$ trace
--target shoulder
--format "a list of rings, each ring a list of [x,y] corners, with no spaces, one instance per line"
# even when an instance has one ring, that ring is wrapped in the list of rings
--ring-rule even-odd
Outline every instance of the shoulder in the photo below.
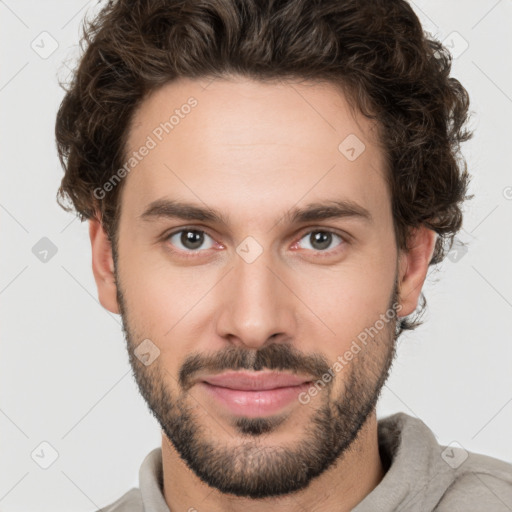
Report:
[[[400,412],[382,419],[379,423],[379,443],[382,457],[391,461],[391,465],[381,484],[374,490],[367,502],[371,507],[386,498],[391,504],[386,510],[410,512],[414,511],[457,512],[479,511],[492,512],[512,512],[512,464],[486,455],[468,451],[456,443],[446,446],[439,443],[435,435],[425,423],[419,419]]]
[[[467,452],[467,458],[461,466],[454,471],[452,482],[446,489],[436,509],[439,512],[453,512],[471,510],[483,510],[495,512],[510,512],[512,508],[512,465],[504,461],[485,455],[471,452]]]
[[[143,504],[140,490],[137,488],[132,488],[117,500],[109,505],[105,506],[95,512],[144,512],[144,508]]]

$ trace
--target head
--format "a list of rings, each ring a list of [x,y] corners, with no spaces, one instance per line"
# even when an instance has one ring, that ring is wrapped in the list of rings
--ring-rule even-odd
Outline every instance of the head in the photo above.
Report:
[[[214,0],[202,3],[164,0],[112,1],[83,29],[86,48],[58,112],[56,127],[57,148],[65,173],[58,195],[62,206],[89,220],[94,272],[102,305],[122,317],[130,361],[141,392],[171,445],[201,479],[221,491],[260,499],[299,490],[343,457],[372,413],[392,364],[396,340],[404,330],[417,328],[426,303],[421,290],[429,267],[442,261],[462,223],[461,206],[470,180],[458,145],[471,136],[464,127],[470,105],[465,89],[450,75],[450,56],[441,44],[424,33],[416,16],[405,0],[294,2]],[[303,376],[312,383],[297,400],[272,415],[231,414],[211,401],[201,384],[203,376],[234,369],[277,370]]]

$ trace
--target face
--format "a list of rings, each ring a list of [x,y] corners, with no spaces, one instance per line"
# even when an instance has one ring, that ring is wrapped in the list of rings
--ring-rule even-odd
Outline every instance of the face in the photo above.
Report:
[[[374,409],[394,356],[396,313],[403,317],[415,308],[433,239],[427,237],[422,254],[413,260],[402,259],[395,245],[390,193],[386,184],[384,156],[376,141],[376,128],[369,120],[352,113],[342,93],[329,84],[265,84],[239,78],[205,82],[183,80],[167,85],[147,98],[135,114],[128,139],[129,154],[147,152],[124,179],[113,285],[99,284],[101,304],[121,314],[133,371],[142,394],[162,428],[169,445],[203,481],[222,492],[256,498],[282,495],[305,487],[345,453]],[[203,381],[212,376],[237,370],[251,374],[278,371],[306,383],[279,393],[266,391],[223,392]],[[161,126],[176,111],[172,128]],[[404,287],[408,298],[401,299]]]

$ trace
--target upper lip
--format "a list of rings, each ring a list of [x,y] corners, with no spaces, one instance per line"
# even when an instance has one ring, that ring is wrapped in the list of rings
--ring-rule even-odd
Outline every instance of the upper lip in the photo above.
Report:
[[[258,371],[251,371],[249,372],[231,372],[203,377],[201,381],[217,386],[233,389],[242,390],[268,390],[278,388],[300,385],[311,381],[311,378],[307,378],[296,375],[285,373],[268,372]]]

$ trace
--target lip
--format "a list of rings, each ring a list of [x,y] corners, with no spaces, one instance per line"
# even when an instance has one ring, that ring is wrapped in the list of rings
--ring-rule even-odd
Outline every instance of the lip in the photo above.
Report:
[[[257,371],[259,372],[227,372],[222,374],[205,377],[201,380],[212,385],[236,390],[257,391],[264,391],[279,388],[291,387],[303,384],[312,380],[310,379],[291,374],[284,373],[268,372]]]
[[[199,387],[223,409],[234,415],[250,417],[257,417],[273,415],[278,413],[287,406],[293,403],[299,404],[298,395],[309,388],[311,381],[303,377],[289,374],[270,372],[230,372],[219,375],[205,377],[198,383]]]

